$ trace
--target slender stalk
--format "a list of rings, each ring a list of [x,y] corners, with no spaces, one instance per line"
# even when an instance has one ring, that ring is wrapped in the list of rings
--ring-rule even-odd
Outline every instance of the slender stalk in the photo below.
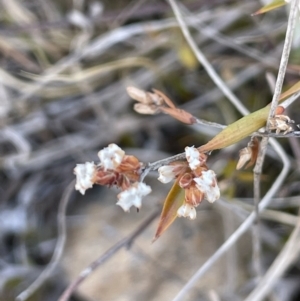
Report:
[[[293,37],[296,25],[296,21],[298,14],[298,8],[297,10],[299,0],[293,0],[291,4],[290,11],[287,28],[285,40],[280,63],[277,77],[271,106],[270,110],[269,117],[274,117],[275,113],[275,111],[278,105],[278,101],[282,90],[283,83],[287,68],[289,57],[293,39]],[[269,125],[267,123],[267,129]]]
[[[246,108],[241,102],[228,87],[214,69],[210,63],[200,49],[199,49],[190,32],[186,22],[183,17],[176,0],[169,0],[169,2],[185,38],[192,50],[198,60],[205,69],[210,77],[216,85],[230,101],[237,109],[241,114],[245,115],[249,113],[249,112]]]
[[[50,262],[47,266],[34,282],[25,290],[17,296],[16,301],[25,301],[41,287],[52,274],[59,262],[63,253],[64,248],[66,240],[66,211],[68,202],[70,198],[71,194],[74,190],[75,180],[73,180],[66,188],[63,195],[59,206],[57,220],[58,218],[58,237],[55,249],[52,257]]]
[[[259,219],[259,209],[258,209],[260,198],[260,182],[263,164],[266,152],[269,139],[268,137],[264,137],[261,142],[261,145],[256,164],[254,170],[254,204],[255,208],[256,220],[253,230],[253,260],[256,273],[259,277],[262,275],[261,260],[261,249]],[[282,89],[282,87],[286,71],[293,38],[293,35],[296,23],[296,18],[298,14],[297,10],[298,0],[294,0],[291,5],[290,12],[284,45],[277,77],[273,96],[270,110],[268,120],[266,127],[266,132],[269,133],[269,121],[271,117],[274,117],[276,108],[278,107],[278,102]]]

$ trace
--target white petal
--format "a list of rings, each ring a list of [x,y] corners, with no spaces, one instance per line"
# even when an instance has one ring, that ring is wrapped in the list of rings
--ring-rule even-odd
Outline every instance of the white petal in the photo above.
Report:
[[[174,179],[175,179],[174,168],[173,166],[169,165],[165,166],[163,166],[158,169],[159,175],[158,180],[163,183],[168,183]]]
[[[145,104],[140,103],[136,103],[135,105],[134,103],[134,109],[137,113],[142,114],[149,115],[153,115],[157,112],[157,108],[153,106]]]
[[[146,183],[138,182],[137,182],[132,185],[132,186],[137,188],[137,191],[138,195],[142,196],[146,196],[147,195],[152,191],[151,187],[145,184]]]
[[[110,169],[111,170],[115,170],[120,164],[125,154],[125,153],[120,147],[115,144],[109,144],[109,146],[105,148],[98,152],[98,158],[99,156],[101,166],[103,166],[104,170]]]
[[[193,220],[196,218],[196,211],[195,207],[187,203],[186,203],[180,207],[177,212],[177,216],[180,217],[187,217]]]
[[[148,99],[147,92],[145,92],[145,91],[135,87],[130,86],[126,88],[128,95],[135,100],[136,100],[144,104],[148,104],[151,103]]]
[[[136,193],[136,188],[132,187],[130,187],[130,188],[118,194],[119,202],[118,200],[117,205],[121,206],[124,211],[129,211],[130,208],[133,204],[134,203],[138,205],[140,202],[141,204],[141,200],[138,199],[140,198]]]
[[[187,160],[191,169],[194,170],[199,166],[200,166],[200,162],[201,163],[199,159],[200,158],[200,154],[198,150],[193,147],[185,147],[185,151]]]
[[[96,165],[92,162],[87,162],[84,164],[77,164],[75,168],[74,167],[74,172],[76,176],[76,180],[75,189],[80,191],[80,193],[84,195],[86,190],[89,188],[93,188],[92,187],[94,183],[93,180],[96,170]]]
[[[201,177],[195,178],[193,179],[196,183],[197,188],[205,194],[205,198],[210,202],[212,203],[216,200],[219,199],[220,195],[219,187],[218,187],[215,173],[211,170],[206,170],[208,171],[203,171]]]
[[[122,192],[118,194],[119,202],[118,200],[117,205],[121,206],[124,211],[128,211],[132,207],[130,206],[135,206],[136,208],[140,208],[142,204],[142,197],[147,195],[148,194],[152,191],[150,186],[146,185],[145,183],[137,182],[130,187]]]

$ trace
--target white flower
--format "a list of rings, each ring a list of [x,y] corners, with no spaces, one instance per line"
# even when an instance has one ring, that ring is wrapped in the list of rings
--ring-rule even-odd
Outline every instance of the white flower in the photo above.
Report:
[[[196,218],[196,211],[195,207],[187,203],[185,203],[178,209],[177,214],[178,217],[187,217],[193,220]]]
[[[84,164],[77,164],[75,168],[74,169],[74,173],[76,176],[76,182],[75,189],[80,191],[80,192],[83,196],[88,188],[92,188],[92,187],[94,183],[93,180],[95,175],[96,169],[96,165],[92,162],[87,162]]]
[[[201,177],[195,178],[193,179],[196,183],[197,188],[204,193],[206,199],[211,203],[212,203],[220,197],[220,192],[218,187],[215,173],[211,170],[206,170],[208,171],[202,171]]]
[[[119,202],[118,200],[117,205],[121,206],[124,211],[129,211],[130,207],[133,206],[140,208],[142,203],[142,197],[147,195],[152,191],[151,187],[141,182],[136,182],[130,187],[122,192],[118,194]]]
[[[158,180],[163,183],[168,183],[174,179],[175,179],[174,166],[170,165],[165,165],[167,166],[163,166],[158,169],[159,175]]]
[[[98,152],[98,156],[100,160],[101,164],[105,171],[109,169],[111,170],[115,170],[120,164],[125,154],[125,153],[120,147],[115,144],[109,144],[109,146],[105,148]]]
[[[198,167],[201,163],[199,159],[200,159],[200,154],[198,150],[194,148],[194,146],[192,147],[185,147],[185,152],[187,160],[191,169],[194,170]]]

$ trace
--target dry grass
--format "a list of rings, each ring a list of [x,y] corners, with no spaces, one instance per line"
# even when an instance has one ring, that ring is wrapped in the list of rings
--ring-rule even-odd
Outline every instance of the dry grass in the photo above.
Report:
[[[152,162],[183,151],[186,145],[202,145],[216,134],[216,129],[205,126],[185,126],[165,115],[145,117],[135,114],[125,88],[130,85],[148,90],[154,87],[162,90],[179,105],[199,118],[228,125],[242,116],[216,86],[187,44],[169,3],[157,0],[110,1],[0,0],[0,6],[0,240],[0,300],[11,301],[33,281],[47,265],[54,251],[57,235],[56,218],[60,200],[65,189],[73,178],[73,169],[76,163],[97,160],[96,153],[110,142],[116,143],[145,162]],[[207,163],[216,171],[222,191],[222,200],[212,206],[200,205],[197,222],[179,219],[154,245],[149,245],[156,229],[154,224],[136,240],[131,249],[112,257],[114,264],[100,267],[98,276],[93,274],[79,289],[81,296],[72,300],[172,300],[195,272],[209,261],[211,257],[253,210],[253,174],[251,170],[237,172],[235,168],[239,149],[246,146],[245,142],[213,153]],[[259,1],[182,0],[180,10],[184,15],[195,43],[227,85],[241,99],[240,103],[253,112],[271,101],[274,86],[270,83],[276,78],[286,30],[287,12],[283,7],[264,16],[251,17],[250,14],[259,8]],[[240,241],[236,241],[224,257],[203,271],[203,276],[185,296],[185,300],[243,300],[266,282],[270,300],[296,301],[299,293],[299,266],[296,259],[299,254],[299,177],[300,145],[296,138],[278,139],[278,146],[291,165],[288,175],[276,188],[277,193],[261,216],[260,236],[261,240],[262,278],[258,279],[251,258],[251,231],[245,230]],[[151,179],[156,174],[150,174],[145,180],[151,182],[153,191],[138,215],[133,212],[127,215],[114,205],[116,194],[108,194],[105,188],[91,191],[84,197],[73,194],[69,206],[67,225],[70,230],[64,259],[55,267],[53,276],[29,300],[57,300],[70,281],[76,279],[78,273],[120,239],[134,231],[140,222],[160,206],[168,188]],[[283,162],[273,149],[269,147],[260,183],[262,197],[268,192],[283,168]],[[298,80],[298,45],[294,44],[284,83],[284,89]],[[286,112],[299,124],[299,107],[296,103]],[[278,263],[279,269],[267,272],[273,261]]]

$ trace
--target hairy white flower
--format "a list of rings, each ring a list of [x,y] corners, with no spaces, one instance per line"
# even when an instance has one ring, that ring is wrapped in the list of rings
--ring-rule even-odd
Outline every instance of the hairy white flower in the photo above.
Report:
[[[185,147],[185,152],[187,160],[191,169],[194,170],[198,167],[201,163],[199,159],[200,159],[200,154],[198,150],[194,148],[194,146],[192,147]]]
[[[206,199],[211,203],[212,203],[220,197],[220,192],[219,187],[218,187],[215,173],[211,170],[206,170],[208,171],[202,171],[202,173],[200,177],[194,178],[194,180],[196,183],[197,188],[204,193]]]
[[[114,144],[110,144],[105,148],[98,152],[98,158],[99,156],[101,166],[103,167],[105,171],[109,169],[111,170],[115,170],[120,164],[125,154],[125,153],[118,145]]]
[[[163,166],[158,169],[159,175],[158,180],[163,183],[168,183],[174,179],[175,179],[174,166],[170,165],[165,165],[167,166]]]
[[[83,164],[77,164],[75,168],[74,169],[74,173],[76,176],[76,182],[75,189],[80,191],[81,194],[84,195],[86,190],[92,187],[94,183],[93,180],[95,175],[96,169],[96,165],[92,162],[87,162]]]
[[[177,214],[177,216],[180,217],[187,217],[192,220],[194,220],[196,217],[196,211],[195,207],[187,203],[185,203],[178,209]]]
[[[142,203],[142,197],[146,196],[147,195],[152,191],[151,187],[141,182],[136,182],[131,186],[127,189],[118,194],[118,199],[120,200],[116,203],[125,211],[129,211],[130,207],[133,206],[140,208]]]

